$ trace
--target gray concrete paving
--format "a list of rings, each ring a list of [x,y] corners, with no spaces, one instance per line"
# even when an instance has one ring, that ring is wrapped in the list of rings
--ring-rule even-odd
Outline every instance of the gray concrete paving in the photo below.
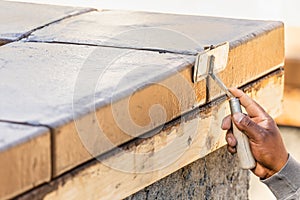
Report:
[[[281,22],[246,20],[221,18],[202,16],[174,15],[158,13],[133,12],[129,11],[116,11],[104,10],[100,12],[93,12],[64,20],[62,23],[58,23],[35,32],[29,37],[29,41],[58,42],[65,42],[98,45],[107,45],[121,47],[137,48],[158,49],[176,52],[196,54],[206,46],[215,45],[226,41],[230,42],[231,47],[237,46],[271,30],[282,25]]]
[[[58,21],[65,18],[83,13],[90,11],[95,9],[83,8],[68,7],[60,6],[46,5],[27,3],[12,2],[4,1],[0,1],[0,6],[1,10],[0,15],[0,43],[10,42],[21,39],[23,37],[28,35],[32,31],[43,27],[50,24]]]
[[[57,44],[29,43],[17,42],[0,47],[0,80],[1,78],[0,91],[2,98],[0,104],[0,119],[19,122],[24,122],[36,125],[41,124],[56,127],[90,112],[96,106],[98,108],[127,96],[145,87],[151,83],[156,83],[177,72],[189,65],[193,62],[194,57],[171,54],[160,54],[156,52],[142,51],[133,51],[115,48],[106,48],[86,46]],[[17,59],[14,55],[18,55]]]

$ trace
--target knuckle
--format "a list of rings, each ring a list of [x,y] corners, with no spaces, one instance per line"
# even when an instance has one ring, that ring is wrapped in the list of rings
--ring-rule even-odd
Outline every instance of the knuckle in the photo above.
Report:
[[[270,117],[268,118],[267,119],[267,126],[270,128],[272,128],[276,126],[276,124],[274,120]]]
[[[244,126],[245,127],[252,127],[253,125],[253,121],[250,119],[248,118],[250,117],[244,116],[241,121],[240,124]]]

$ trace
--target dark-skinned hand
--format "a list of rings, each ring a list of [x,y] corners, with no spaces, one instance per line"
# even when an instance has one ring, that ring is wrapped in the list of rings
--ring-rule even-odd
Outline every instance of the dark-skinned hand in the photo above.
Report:
[[[281,137],[280,132],[274,120],[267,114],[263,108],[241,90],[235,88],[231,88],[230,91],[235,97],[239,98],[241,105],[247,110],[248,115],[237,113],[232,116],[228,116],[223,119],[222,126],[222,130],[227,130],[226,139],[228,146],[228,151],[233,154],[236,154],[236,149],[237,141],[234,136],[231,129],[231,123],[234,122],[237,128],[241,130],[241,131],[248,136],[251,150],[256,162],[256,166],[251,170],[254,174],[262,179],[265,179],[271,176],[280,170],[286,163],[288,159],[288,154],[285,147]]]

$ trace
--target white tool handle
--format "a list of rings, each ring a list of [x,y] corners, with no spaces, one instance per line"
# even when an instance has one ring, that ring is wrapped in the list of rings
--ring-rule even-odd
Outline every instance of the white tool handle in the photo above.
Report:
[[[250,148],[249,141],[248,137],[236,127],[234,123],[232,123],[232,130],[234,135],[237,140],[237,153],[239,160],[241,169],[250,169],[254,168],[256,164]],[[241,112],[241,106],[238,98],[231,98],[229,101],[230,105],[231,113],[232,114],[239,112]]]

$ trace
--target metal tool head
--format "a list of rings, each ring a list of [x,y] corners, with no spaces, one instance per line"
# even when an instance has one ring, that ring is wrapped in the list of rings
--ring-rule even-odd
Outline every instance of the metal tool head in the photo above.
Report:
[[[213,45],[209,47],[204,51],[199,53],[197,56],[194,69],[194,74],[193,79],[195,83],[200,81],[204,79],[209,75],[209,71],[210,63],[211,56],[214,56],[214,66],[212,70],[213,73],[217,73],[225,69],[227,64],[229,51],[229,44],[230,43],[227,42],[214,46]]]
[[[209,76],[211,76],[213,80],[217,83],[227,96],[231,98],[234,97],[232,94],[224,84],[218,77],[216,74],[217,73],[225,69],[225,68],[227,64],[229,51],[229,43],[228,42],[215,46],[211,46],[203,52],[199,53],[197,57],[195,65],[194,78],[194,82],[197,82],[208,77]]]
[[[234,96],[228,89],[218,76],[214,73],[214,69],[215,57],[213,54],[211,57],[210,55],[209,66],[208,73],[209,75],[218,85],[225,93],[228,97],[233,98],[234,98]]]

